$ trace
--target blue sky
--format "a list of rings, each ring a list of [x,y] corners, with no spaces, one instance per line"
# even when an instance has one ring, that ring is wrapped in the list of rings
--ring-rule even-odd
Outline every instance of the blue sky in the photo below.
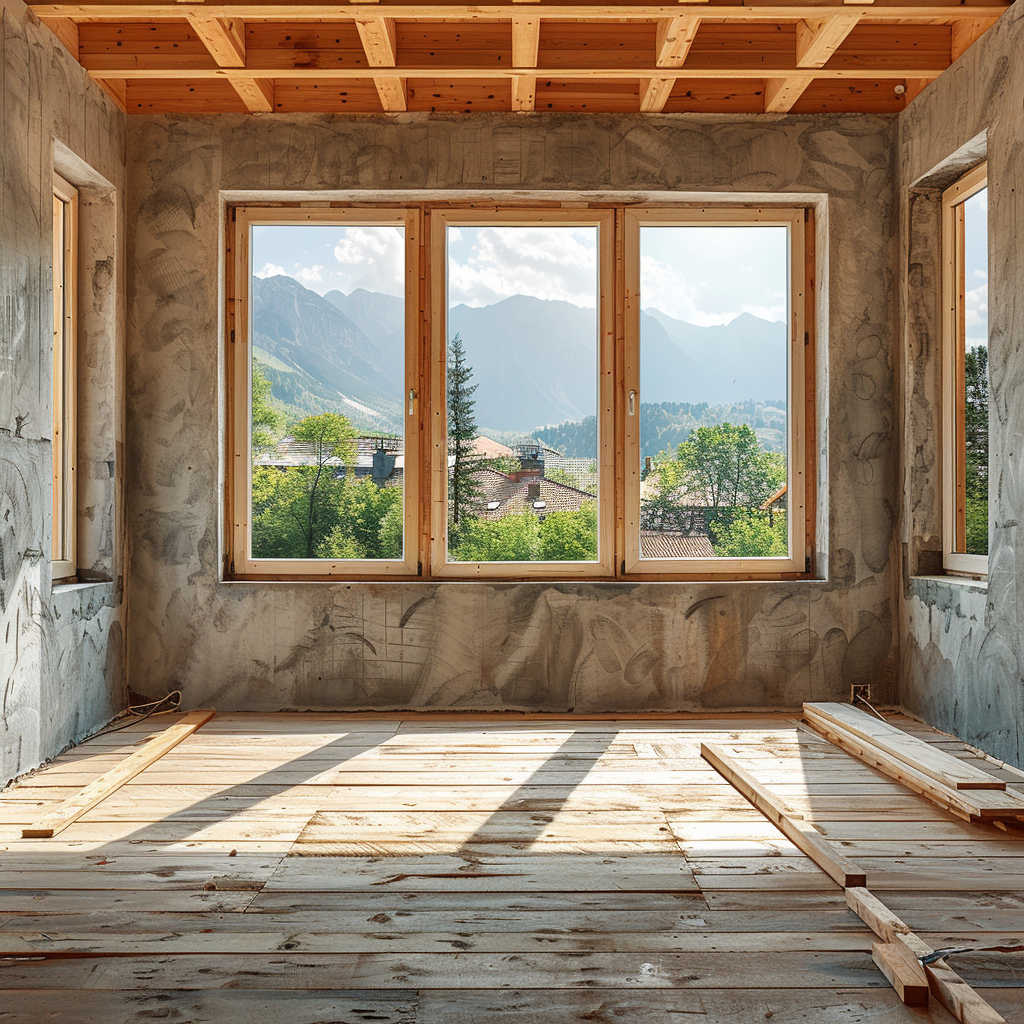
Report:
[[[966,343],[968,348],[988,344],[988,277],[987,230],[988,196],[986,189],[974,195],[964,203],[965,211],[965,308]]]

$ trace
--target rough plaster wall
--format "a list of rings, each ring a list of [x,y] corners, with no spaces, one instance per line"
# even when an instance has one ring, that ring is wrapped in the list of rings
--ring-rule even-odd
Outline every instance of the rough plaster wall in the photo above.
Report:
[[[895,308],[894,120],[841,116],[744,119],[691,116],[515,116],[347,118],[275,115],[130,119],[128,440],[132,550],[129,577],[131,679],[155,694],[180,685],[187,704],[211,703],[223,709],[457,707],[596,711],[798,705],[802,699],[839,699],[854,681],[884,686],[894,677],[895,578],[890,569],[895,475],[892,360]],[[449,189],[811,192],[828,196],[829,328],[819,356],[819,432],[827,495],[818,519],[826,525],[827,582],[659,584],[385,584],[221,583],[219,538],[222,446],[218,320],[220,190]]]
[[[992,30],[900,115],[900,204],[904,235],[901,290],[903,306],[905,402],[902,411],[904,496],[901,517],[902,559],[900,703],[929,721],[1017,765],[1024,763],[1024,687],[1021,674],[1024,651],[1024,554],[1020,523],[1024,523],[1024,477],[1021,446],[1024,429],[1024,63],[1024,7],[1014,4]],[[949,158],[962,150],[966,161],[986,134],[989,167],[990,493],[990,546],[988,586],[923,577],[941,567],[940,319],[938,189],[957,173]],[[930,195],[910,191],[923,178],[937,185]]]
[[[108,720],[123,704],[121,611],[115,582],[51,588],[49,556],[51,542],[52,206],[53,142],[57,140],[123,191],[125,120],[49,32],[33,20],[19,0],[0,0],[0,355],[0,673],[4,693],[0,718],[0,783],[33,766]],[[114,268],[97,265],[94,251],[81,252],[82,281],[90,286],[82,300],[80,388],[95,399],[86,402],[90,432],[83,444],[79,465],[84,511],[104,529],[89,532],[88,557],[97,574],[110,577],[116,559],[114,522],[116,441],[115,388],[123,375],[110,334]]]

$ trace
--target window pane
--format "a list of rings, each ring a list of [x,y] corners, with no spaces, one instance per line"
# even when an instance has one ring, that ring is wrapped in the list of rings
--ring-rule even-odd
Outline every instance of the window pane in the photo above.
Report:
[[[987,555],[988,551],[988,309],[987,304],[988,272],[987,190],[982,190],[963,203],[964,245],[963,275],[963,324],[961,362],[963,373],[960,380],[962,412],[962,440],[958,448],[958,494],[962,494],[962,516],[958,516],[959,526],[958,549],[965,553]]]
[[[449,226],[447,230],[448,276],[447,398],[448,460],[448,558],[453,561],[596,561],[598,557],[598,227],[565,226]]]
[[[788,557],[787,513],[788,413],[789,234],[786,226],[655,226],[640,226],[640,444],[641,474],[640,549],[642,559]]]
[[[394,226],[297,225],[266,224],[252,226],[250,327],[251,359],[251,493],[252,557],[283,559],[402,559],[404,546],[405,246],[404,229]]]

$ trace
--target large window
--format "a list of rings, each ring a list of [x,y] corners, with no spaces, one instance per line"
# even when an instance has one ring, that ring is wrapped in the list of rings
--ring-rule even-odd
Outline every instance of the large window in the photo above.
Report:
[[[946,570],[979,575],[987,573],[989,453],[988,446],[988,327],[987,304],[988,274],[987,186],[986,165],[980,165],[947,189],[943,196],[944,296],[943,350],[944,556]]]
[[[229,307],[231,404],[228,575],[239,577],[595,578],[774,577],[811,572],[806,449],[809,397],[804,353],[811,348],[806,236],[809,210],[789,208],[514,208],[435,206],[406,209],[239,207],[232,209]]]
[[[78,194],[76,188],[55,174],[53,196],[53,279],[52,476],[53,493],[51,554],[53,580],[69,579],[77,573],[76,428],[76,292],[78,216]]]

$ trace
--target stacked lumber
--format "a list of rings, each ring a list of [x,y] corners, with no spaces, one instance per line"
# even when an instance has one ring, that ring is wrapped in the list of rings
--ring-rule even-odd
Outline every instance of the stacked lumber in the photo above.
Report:
[[[825,702],[803,704],[804,719],[817,732],[838,746],[941,806],[966,819],[974,821],[1024,820],[1024,797],[1006,789],[1006,783],[987,772],[848,704]]]

